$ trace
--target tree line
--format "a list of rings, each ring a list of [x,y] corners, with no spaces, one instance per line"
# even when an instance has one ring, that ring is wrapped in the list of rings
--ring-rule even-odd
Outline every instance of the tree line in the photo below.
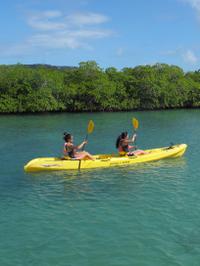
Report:
[[[132,68],[124,68],[118,71],[115,67],[110,67],[104,70],[94,61],[80,62],[78,67],[50,67],[43,65],[38,65],[34,67],[30,65],[0,65],[0,113],[18,113],[60,111],[74,112],[85,111],[117,111],[140,110],[149,110],[175,108],[193,108],[200,107],[200,71],[189,72],[185,73],[180,67],[172,65],[162,64],[139,66]]]

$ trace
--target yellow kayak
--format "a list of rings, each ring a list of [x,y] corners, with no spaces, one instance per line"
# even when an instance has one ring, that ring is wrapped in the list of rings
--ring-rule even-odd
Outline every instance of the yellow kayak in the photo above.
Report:
[[[168,147],[158,148],[156,149],[144,150],[148,153],[135,156],[121,156],[117,154],[110,154],[94,155],[95,161],[89,160],[82,160],[80,166],[81,169],[100,168],[117,166],[124,165],[142,163],[168,158],[174,158],[182,156],[185,153],[187,146],[186,144],[178,144],[180,145],[175,145]],[[79,170],[79,160],[67,158],[62,158],[50,157],[48,158],[38,158],[34,159],[29,162],[24,166],[24,170],[28,172],[40,171],[65,170]]]

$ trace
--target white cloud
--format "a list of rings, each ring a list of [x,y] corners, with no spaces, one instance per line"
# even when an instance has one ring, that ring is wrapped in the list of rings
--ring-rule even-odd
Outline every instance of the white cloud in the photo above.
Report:
[[[178,48],[173,50],[169,50],[161,52],[160,51],[160,55],[170,57],[178,57],[185,61],[185,62],[189,64],[194,65],[199,61],[199,59],[196,55],[195,52],[190,49],[187,49],[187,50],[182,47],[180,47]]]
[[[195,10],[197,13],[198,18],[200,21],[200,0],[183,0],[181,1],[188,3],[194,10],[195,8]]]
[[[90,30],[84,29],[86,30],[82,30],[72,31],[71,30],[70,35],[77,38],[93,38],[97,39],[107,37],[111,35],[112,33],[111,31],[107,30],[100,30],[102,29],[94,30]]]
[[[28,25],[37,30],[47,31],[48,30],[58,30],[63,29],[66,27],[65,23],[61,22],[53,21],[50,20],[63,18],[62,17],[62,13],[58,11],[47,11],[43,12],[38,12],[30,15],[27,22],[28,22]]]
[[[104,23],[108,21],[110,19],[106,16],[101,14],[86,12],[88,13],[76,13],[65,16],[59,11],[45,11],[43,12],[36,12],[32,14],[30,14],[28,20],[28,24],[33,28],[39,30],[54,30],[65,29],[71,27],[77,27],[92,26]]]
[[[28,41],[32,46],[54,48],[71,48],[73,49],[81,47],[88,47],[87,43],[94,39],[99,39],[107,37],[113,34],[110,30],[99,28],[98,24],[105,23],[108,19],[107,17],[101,14],[93,13],[79,13],[73,14],[66,16],[58,11],[45,11],[47,12],[37,13],[30,17],[28,21],[30,26],[39,31],[35,35],[31,36]]]
[[[92,49],[91,44],[92,40],[98,39],[102,39],[110,36],[113,34],[111,30],[102,28],[101,24],[106,22],[110,19],[108,17],[102,14],[92,13],[77,13],[66,15],[56,9],[51,11],[37,12],[29,13],[29,16],[27,18],[27,24],[35,31],[30,31],[33,33],[27,39],[20,43],[16,44],[10,46],[5,49],[1,49],[1,52],[7,55],[9,53],[13,55],[22,55],[28,52],[32,53],[40,48],[43,49],[70,49],[83,48]]]
[[[86,30],[74,30],[76,31],[70,30],[56,32],[50,33],[52,34],[47,33],[37,34],[31,37],[28,41],[28,42],[31,46],[40,47],[45,47],[53,49],[62,48],[71,48],[73,49],[81,47],[85,47],[87,46],[86,42],[92,39],[98,39],[106,37],[112,34],[108,31],[102,30],[88,30],[84,29]]]
[[[183,58],[185,61],[186,62],[190,64],[196,64],[198,60],[197,56],[195,55],[193,51],[189,50],[186,51],[186,52],[182,54]]]
[[[108,21],[110,19],[106,16],[101,14],[93,13],[76,13],[68,16],[67,19],[71,24],[82,26],[87,25],[91,25],[104,23]]]
[[[69,48],[73,49],[77,48],[81,46],[80,42],[78,41],[74,38],[66,34],[62,33],[58,33],[54,34],[41,34],[35,35],[27,41],[33,46],[36,47],[41,47],[54,49],[63,48]]]

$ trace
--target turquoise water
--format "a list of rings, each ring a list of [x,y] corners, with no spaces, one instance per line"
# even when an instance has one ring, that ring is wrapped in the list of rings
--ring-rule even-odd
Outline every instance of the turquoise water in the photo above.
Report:
[[[14,265],[90,266],[169,265],[200,265],[200,165],[199,160],[200,140],[200,110],[179,110],[179,111],[79,114],[59,114],[16,116],[0,116],[0,240],[0,266]],[[140,123],[137,142],[140,148],[159,147],[174,143],[187,143],[189,147],[184,157],[135,166],[121,167],[105,169],[64,172],[25,174],[22,167],[26,162],[35,157],[59,155],[62,150],[62,135],[64,131],[70,130],[75,137],[75,142],[81,141],[84,137],[89,118],[95,121],[95,131],[89,138],[88,151],[96,153],[115,152],[114,145],[116,135],[124,129],[132,132],[131,119],[133,115],[137,117]]]

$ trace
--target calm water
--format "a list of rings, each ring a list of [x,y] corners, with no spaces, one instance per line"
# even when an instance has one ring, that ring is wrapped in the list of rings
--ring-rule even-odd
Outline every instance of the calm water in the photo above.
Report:
[[[27,116],[0,116],[0,262],[1,266],[14,265],[91,266],[174,265],[200,265],[200,165],[199,161],[200,139],[200,110],[183,110],[179,111],[125,113],[69,114],[62,114]],[[69,130],[74,134],[76,143],[81,141],[84,137],[89,118],[95,121],[95,131],[89,138],[88,151],[96,153],[115,152],[114,145],[116,135],[124,129],[132,132],[131,120],[132,116],[136,116],[140,123],[138,135],[138,144],[140,148],[164,146],[172,143],[187,143],[189,147],[184,157],[178,159],[161,161],[143,165],[95,170],[86,170],[80,171],[27,174],[23,172],[23,165],[34,157],[59,155],[62,149],[62,132]]]

